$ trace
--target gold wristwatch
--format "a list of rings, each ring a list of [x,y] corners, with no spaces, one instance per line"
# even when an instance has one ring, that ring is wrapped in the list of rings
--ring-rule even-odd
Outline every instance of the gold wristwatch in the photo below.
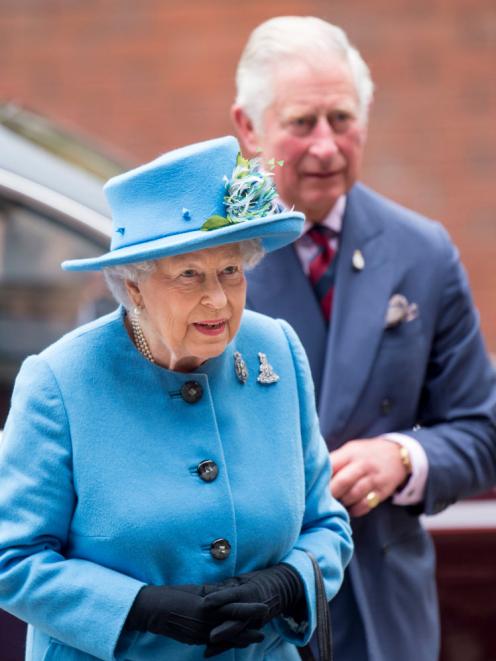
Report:
[[[399,448],[400,458],[403,465],[405,469],[406,475],[408,478],[411,474],[413,469],[410,454],[408,450],[405,446],[398,444]]]

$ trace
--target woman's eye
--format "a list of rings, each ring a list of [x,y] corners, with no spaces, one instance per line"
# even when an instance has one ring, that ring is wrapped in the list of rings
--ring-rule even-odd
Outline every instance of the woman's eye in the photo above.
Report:
[[[181,273],[181,277],[189,279],[194,278],[196,275],[197,277],[197,272],[193,269],[186,269]]]
[[[238,273],[239,271],[239,267],[235,265],[230,265],[223,269],[222,273],[225,275],[233,275]]]

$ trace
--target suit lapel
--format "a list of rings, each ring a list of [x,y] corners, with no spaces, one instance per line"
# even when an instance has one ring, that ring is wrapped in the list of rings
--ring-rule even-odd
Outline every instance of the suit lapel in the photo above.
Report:
[[[247,307],[275,318],[282,318],[288,321],[296,331],[305,348],[309,361],[317,394],[320,388],[327,341],[327,328],[318,303],[311,286],[301,267],[299,260],[293,247],[289,246],[266,256],[255,270],[248,273],[249,285]]]
[[[363,191],[357,185],[348,196],[338,260],[331,326],[329,334],[319,402],[321,426],[324,435],[330,446],[342,440],[340,436],[359,399],[368,377],[384,330],[384,321],[392,283],[393,272],[391,255],[385,241],[384,222],[382,218],[362,202]],[[361,251],[365,263],[362,271],[354,269],[352,261],[355,250]]]

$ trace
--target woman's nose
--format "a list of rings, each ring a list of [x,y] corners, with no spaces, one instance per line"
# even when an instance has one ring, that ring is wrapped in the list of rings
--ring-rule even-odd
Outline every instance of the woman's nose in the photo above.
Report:
[[[204,288],[204,294],[202,298],[202,304],[218,309],[224,308],[228,300],[223,287],[217,276],[205,279]]]

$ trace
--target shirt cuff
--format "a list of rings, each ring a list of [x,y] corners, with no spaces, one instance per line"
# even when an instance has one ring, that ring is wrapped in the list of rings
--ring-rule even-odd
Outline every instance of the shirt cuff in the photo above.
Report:
[[[412,467],[412,472],[409,479],[403,489],[394,495],[392,501],[396,505],[413,505],[422,502],[424,497],[425,487],[428,475],[429,467],[427,456],[421,444],[415,439],[405,434],[397,433],[389,433],[382,436],[389,440],[405,447],[409,451]]]

